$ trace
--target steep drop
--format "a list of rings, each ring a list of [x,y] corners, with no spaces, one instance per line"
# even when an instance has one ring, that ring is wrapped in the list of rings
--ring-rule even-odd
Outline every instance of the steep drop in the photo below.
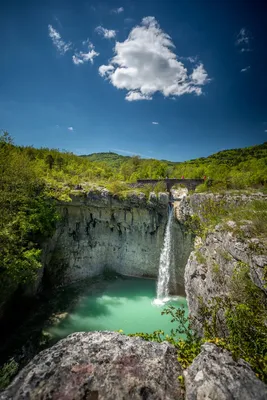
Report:
[[[165,234],[164,239],[163,247],[161,252],[160,259],[158,276],[157,289],[157,301],[159,302],[163,301],[163,302],[168,300],[169,292],[169,285],[172,268],[174,268],[173,257],[172,258],[173,253],[172,244],[172,226],[174,218],[173,208],[171,206],[169,209],[169,214],[168,221]]]

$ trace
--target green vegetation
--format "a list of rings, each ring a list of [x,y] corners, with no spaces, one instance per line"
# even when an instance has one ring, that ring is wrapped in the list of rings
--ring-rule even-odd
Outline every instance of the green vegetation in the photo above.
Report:
[[[260,379],[267,383],[267,335],[266,328],[267,300],[265,295],[259,288],[254,285],[249,276],[249,267],[243,263],[239,263],[235,269],[232,277],[229,294],[224,298],[216,297],[211,300],[207,306],[203,304],[198,321],[204,328],[203,337],[199,336],[194,328],[195,323],[194,319],[186,318],[184,309],[180,309],[170,306],[161,313],[164,314],[170,314],[177,328],[172,330],[171,335],[164,335],[164,332],[160,330],[151,334],[141,333],[133,334],[129,336],[138,336],[146,340],[160,342],[165,340],[176,346],[179,364],[186,369],[200,352],[202,344],[206,342],[213,343],[231,352],[234,359],[242,358],[249,363],[256,374]]]
[[[117,176],[112,175],[112,179],[116,179],[123,180],[127,182],[133,182],[139,179],[151,178],[156,179],[168,177],[173,178],[179,178],[183,176],[186,178],[200,178],[207,177],[206,183],[198,187],[197,191],[236,189],[242,189],[254,187],[264,187],[267,183],[267,141],[261,145],[253,146],[247,148],[222,151],[208,157],[178,163],[151,159],[141,159],[137,156],[131,157],[126,157],[112,153],[100,153],[82,157],[96,164],[101,163],[103,168],[105,166],[117,171]]]
[[[266,243],[267,231],[267,201],[258,199],[246,202],[241,202],[237,206],[233,201],[231,204],[231,197],[228,195],[228,201],[222,198],[215,200],[217,199],[211,197],[203,198],[198,208],[198,214],[195,214],[189,217],[185,223],[187,230],[192,233],[203,238],[210,232],[214,230],[215,226],[219,224],[227,231],[231,231],[240,238],[243,238],[245,234],[243,227],[248,226],[249,232],[249,236],[260,238],[263,243]],[[231,258],[228,253],[226,254],[220,254],[230,262]],[[233,221],[233,223],[228,223],[229,221]]]
[[[18,286],[34,281],[41,264],[41,241],[52,234],[58,217],[54,200],[70,201],[70,193],[81,193],[80,189],[99,191],[99,187],[105,187],[113,194],[123,198],[134,191],[144,191],[146,196],[152,191],[165,191],[165,186],[161,183],[140,189],[132,189],[128,184],[142,178],[158,179],[167,177],[174,178],[198,178],[207,177],[207,181],[198,187],[199,192],[210,190],[260,188],[264,190],[267,185],[267,142],[261,145],[240,149],[223,151],[209,157],[178,163],[135,157],[125,157],[112,153],[102,153],[79,157],[71,153],[52,149],[15,146],[11,138],[6,132],[0,136],[0,257],[0,307]],[[185,369],[199,352],[201,344],[205,341],[210,341],[231,351],[236,358],[241,357],[248,361],[259,377],[267,383],[267,370],[266,299],[261,291],[251,282],[247,265],[239,264],[233,275],[230,293],[224,298],[214,298],[210,304],[203,306],[202,313],[202,324],[204,328],[204,338],[200,338],[194,329],[194,321],[185,318],[185,310],[170,307],[162,313],[171,315],[173,322],[178,325],[166,338],[160,329],[152,334],[136,333],[147,340],[161,341],[166,339],[177,348],[179,361]],[[241,206],[227,204],[224,200],[216,201],[209,199],[201,204],[199,214],[188,218],[187,226],[188,230],[203,237],[219,223],[241,237],[244,233],[242,227],[246,221],[250,221],[250,234],[265,240],[267,235],[267,202],[256,200]],[[16,365],[12,362],[0,370],[0,385],[4,386],[16,371]],[[223,314],[226,322],[223,326],[218,316]],[[205,263],[205,258],[199,251],[198,256],[200,261]],[[219,274],[219,265],[214,265],[214,274]],[[235,221],[234,227],[227,224],[229,219]]]
[[[198,191],[229,189],[264,188],[267,184],[267,142],[262,145],[241,149],[223,151],[208,157],[179,163],[149,159],[142,159],[138,156],[122,156],[115,153],[100,153],[79,157],[69,152],[64,152],[54,149],[14,146],[6,132],[2,137],[1,141],[6,140],[13,154],[20,154],[39,178],[45,183],[47,196],[68,201],[70,193],[80,184],[84,190],[93,189],[97,187],[109,187],[110,193],[125,195],[133,190],[124,184],[133,183],[140,179],[150,178],[155,179],[163,179],[167,176],[171,178],[179,178],[183,176],[187,178],[200,178],[207,177],[205,184],[198,186]],[[165,185],[158,184],[162,186],[160,190],[165,190]]]
[[[188,367],[199,352],[202,344],[206,342],[210,342],[230,351],[235,359],[242,358],[249,363],[256,374],[260,379],[267,383],[267,333],[266,329],[267,303],[266,294],[251,281],[249,265],[242,262],[238,262],[231,277],[229,291],[224,297],[214,297],[207,305],[200,299],[201,309],[197,321],[193,318],[186,319],[184,309],[167,308],[162,314],[170,314],[174,323],[179,327],[172,331],[170,336],[165,336],[163,331],[157,331],[152,334],[139,333],[134,334],[144,339],[160,342],[166,339],[177,348],[178,360],[184,368]],[[243,235],[242,226],[248,224],[252,237],[258,237],[265,248],[267,232],[267,203],[263,200],[256,200],[246,203],[242,203],[237,206],[222,199],[215,200],[209,197],[202,200],[199,209],[199,215],[194,215],[188,218],[187,229],[191,232],[205,238],[206,234],[212,231],[219,222],[224,229],[235,231],[235,235],[239,235],[242,241]],[[212,271],[215,281],[219,283],[225,278],[221,273],[219,264],[213,262]],[[199,248],[195,253],[198,263],[205,264],[206,260]],[[225,250],[220,253],[222,258],[228,262],[233,259]],[[203,336],[198,336],[195,326],[203,326]],[[267,288],[267,264],[264,268],[266,286]],[[228,225],[229,219],[235,223]]]
[[[52,201],[49,201],[48,189],[43,179],[38,175],[38,171],[34,168],[26,152],[19,149],[12,144],[12,139],[5,133],[0,139],[0,206],[1,210],[0,219],[0,304],[16,289],[18,285],[33,281],[38,270],[41,266],[40,258],[41,254],[40,245],[40,239],[50,236],[53,231],[57,217],[55,207]]]
[[[0,390],[5,389],[11,382],[13,378],[16,374],[18,370],[19,367],[17,362],[13,359],[11,359],[8,363],[4,364],[3,367],[0,368]]]

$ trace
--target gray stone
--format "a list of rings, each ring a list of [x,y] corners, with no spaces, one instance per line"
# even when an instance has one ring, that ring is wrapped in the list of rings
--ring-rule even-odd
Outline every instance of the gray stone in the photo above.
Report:
[[[267,265],[267,259],[266,255],[260,254],[266,250],[262,239],[245,237],[241,238],[237,237],[234,232],[225,230],[223,224],[218,224],[213,231],[208,233],[206,238],[197,246],[198,248],[192,253],[185,267],[185,288],[190,314],[196,319],[195,326],[200,334],[202,334],[201,318],[200,313],[202,302],[207,305],[210,300],[215,297],[225,297],[229,292],[231,279],[235,268],[240,262],[247,265],[250,271],[250,276],[253,282],[267,295],[267,289],[265,283],[265,273],[264,266]],[[227,203],[233,203],[239,205],[242,201],[249,202],[259,197],[245,195],[241,196],[237,196],[205,194],[193,194],[189,200],[188,196],[181,201],[182,207],[180,210],[181,219],[185,219],[194,212],[198,212],[201,219],[201,205],[204,200],[211,199],[215,201],[223,200]],[[221,333],[225,333],[225,326],[223,322],[223,318],[220,318],[221,326]],[[236,223],[230,220],[227,225],[233,229]],[[246,228],[250,230],[250,224],[246,220]],[[246,236],[250,236],[248,231]]]
[[[149,202],[156,203],[157,201],[157,196],[155,192],[150,192],[149,197]]]
[[[158,195],[158,199],[160,204],[165,205],[167,205],[169,201],[169,194],[164,192],[159,192]]]
[[[202,346],[202,350],[199,356],[195,358],[191,366],[184,372],[186,393],[186,400],[267,400],[267,387],[263,382],[259,380],[246,362],[242,360],[234,361],[230,353],[212,344],[207,343]]]
[[[27,399],[36,400],[47,399],[56,400],[60,399],[69,400],[78,399],[97,400],[176,400],[183,399],[183,394],[177,377],[183,373],[177,361],[176,349],[166,342],[161,344],[153,342],[147,342],[139,338],[132,338],[113,332],[92,332],[90,333],[75,333],[60,341],[50,349],[43,351],[32,360],[19,374],[5,392],[0,396],[1,400],[16,400]]]
[[[158,196],[151,196],[149,201],[145,200],[143,193],[134,193],[123,200],[115,198],[102,188],[101,193],[90,191],[87,196],[73,196],[70,203],[58,203],[58,209],[63,219],[59,222],[54,236],[43,245],[43,264],[46,272],[45,276],[53,284],[57,285],[59,281],[64,285],[79,280],[101,274],[106,269],[111,269],[120,274],[139,277],[146,276],[157,278],[159,261],[168,215],[168,194],[160,192]],[[175,262],[177,273],[177,278],[183,286],[183,273],[191,248],[192,241],[191,236],[185,233],[181,224],[175,222],[174,233],[176,245],[174,251]]]

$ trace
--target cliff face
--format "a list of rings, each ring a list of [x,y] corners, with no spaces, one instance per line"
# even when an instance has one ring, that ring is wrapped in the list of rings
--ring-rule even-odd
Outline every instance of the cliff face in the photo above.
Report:
[[[228,294],[231,287],[232,278],[235,270],[245,265],[249,270],[250,279],[267,295],[267,291],[265,282],[266,274],[267,259],[265,245],[261,239],[254,237],[251,233],[251,228],[250,221],[244,221],[241,227],[242,233],[242,238],[235,233],[235,222],[230,220],[227,224],[229,229],[225,225],[219,224],[202,239],[198,237],[195,244],[195,249],[191,254],[188,260],[185,270],[185,287],[190,314],[198,320],[200,316],[201,304],[207,305],[210,300],[215,297],[223,297]],[[207,198],[213,196],[214,201],[221,201],[221,196],[194,194],[190,200],[185,198],[181,205],[180,212],[180,219],[186,219],[188,215],[199,211],[201,203]],[[243,202],[249,202],[256,198],[252,196],[236,196],[223,199],[228,203],[233,202],[237,207]],[[197,328],[201,334],[202,330],[200,322]]]
[[[53,237],[44,245],[43,260],[45,275],[52,284],[66,284],[73,281],[100,274],[104,269],[108,268],[125,275],[157,277],[160,254],[163,243],[165,229],[168,216],[168,195],[164,193],[157,195],[151,194],[148,203],[142,195],[132,196],[124,201],[113,198],[108,193],[104,192],[98,195],[90,194],[85,197],[74,197],[70,203],[60,203],[59,208],[62,218]],[[177,245],[174,252],[177,269],[182,271],[179,275],[183,276],[183,270],[190,252],[191,237],[185,235],[181,226],[177,221],[174,225],[174,233],[177,237]]]

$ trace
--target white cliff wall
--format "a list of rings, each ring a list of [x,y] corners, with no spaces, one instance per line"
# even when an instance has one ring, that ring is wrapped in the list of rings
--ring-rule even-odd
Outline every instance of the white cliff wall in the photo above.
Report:
[[[106,268],[112,269],[119,273],[127,275],[157,277],[158,267],[161,248],[163,242],[164,232],[167,220],[168,194],[161,194],[157,197],[153,195],[148,203],[142,196],[134,196],[125,200],[119,200],[105,194],[103,195],[90,195],[86,197],[74,197],[70,203],[60,203],[59,208],[62,218],[53,237],[44,245],[44,258],[45,274],[53,284],[66,284],[73,281],[100,274]]]

